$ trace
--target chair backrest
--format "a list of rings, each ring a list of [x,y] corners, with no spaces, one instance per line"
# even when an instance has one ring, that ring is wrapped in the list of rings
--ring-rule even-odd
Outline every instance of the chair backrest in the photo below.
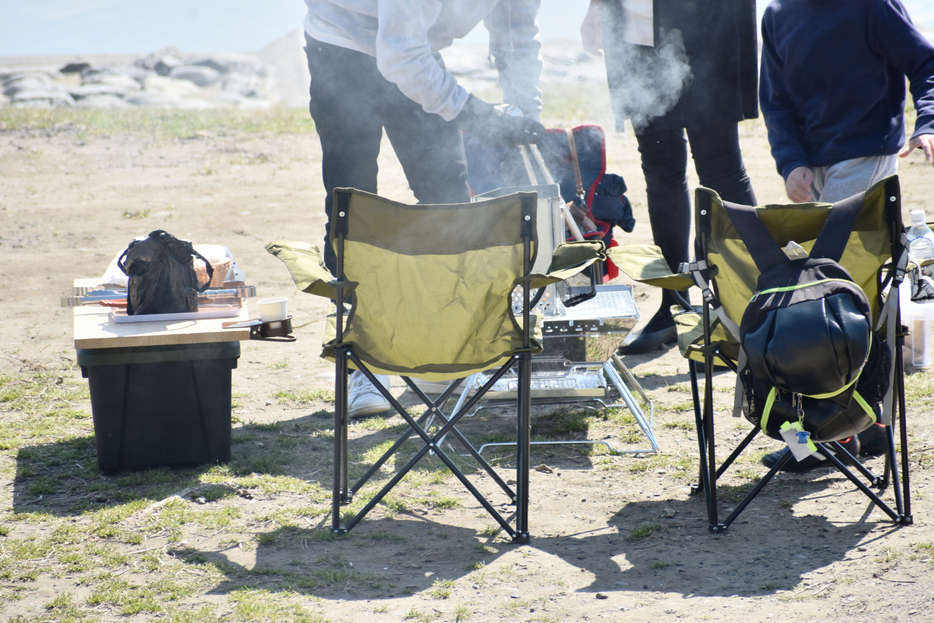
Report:
[[[521,330],[511,308],[511,292],[530,271],[537,252],[535,239],[537,202],[535,193],[522,193],[467,204],[407,205],[353,189],[337,189],[330,237],[338,256],[339,280],[353,283],[352,309],[344,327],[343,343],[351,345],[358,358],[379,372],[419,376],[433,381],[454,378],[503,364],[522,344]]]
[[[755,288],[759,272],[716,192],[700,187],[696,193],[695,213],[697,257],[705,259],[717,272],[713,279],[720,302],[731,319],[738,325]],[[893,256],[893,248],[902,230],[899,184],[896,175],[879,182],[862,194],[862,206],[840,262],[866,294],[872,307],[874,320],[878,318],[881,310],[878,282],[880,268]],[[770,205],[756,208],[758,215],[778,244],[783,248],[792,240],[810,252],[832,206],[826,203],[802,203],[804,204]]]

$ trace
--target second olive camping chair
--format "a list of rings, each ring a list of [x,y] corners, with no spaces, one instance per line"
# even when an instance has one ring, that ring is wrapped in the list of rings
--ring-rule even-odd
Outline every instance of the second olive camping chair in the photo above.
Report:
[[[762,429],[756,424],[731,454],[718,465],[715,442],[713,380],[715,364],[737,370],[740,357],[738,325],[755,290],[759,272],[716,191],[699,188],[695,200],[695,262],[681,267],[682,273],[690,273],[703,294],[701,312],[681,314],[676,319],[683,354],[703,364],[703,398],[699,395],[697,366],[690,366],[700,457],[700,488],[706,496],[710,531],[726,530],[762,489],[792,457],[789,449],[722,522],[718,511],[717,482]],[[861,195],[847,200],[861,202],[858,215],[840,262],[866,294],[871,304],[875,338],[890,346],[892,357],[888,391],[881,402],[873,405],[876,421],[886,425],[887,441],[884,475],[874,475],[836,441],[816,445],[829,461],[895,523],[911,524],[903,370],[901,346],[903,338],[899,317],[898,292],[907,264],[898,179],[894,176],[880,182]],[[832,206],[823,202],[757,207],[755,213],[777,243],[784,249],[792,240],[810,252]],[[871,487],[884,489],[891,483],[895,494],[895,508],[888,506]],[[742,412],[742,386],[737,382],[734,416]],[[901,475],[896,455],[893,424],[900,435]]]
[[[337,189],[330,236],[337,258],[336,279],[320,263],[320,252],[310,244],[287,242],[271,242],[266,249],[286,263],[299,290],[331,298],[337,311],[330,321],[322,355],[336,364],[332,530],[347,533],[428,453],[436,455],[506,532],[517,542],[529,541],[530,364],[532,355],[542,349],[541,330],[531,293],[605,259],[602,241],[565,244],[556,249],[548,275],[531,273],[536,257],[536,193],[519,193],[469,204],[407,205],[354,189]],[[515,491],[480,455],[457,428],[458,421],[514,366],[518,371]],[[347,388],[350,367],[361,371],[409,425],[405,433],[351,486]],[[440,440],[450,433],[516,506],[514,527],[499,513],[441,447]],[[455,382],[433,402],[408,377],[413,376],[431,381],[459,379],[483,370],[493,371],[490,380],[453,413],[445,413],[445,403],[458,387]],[[415,417],[377,380],[376,375],[401,375],[409,387],[428,407],[422,415]],[[342,524],[340,511],[371,479],[388,479],[352,519]],[[389,478],[386,462],[414,435],[424,443],[408,462]],[[429,429],[429,422],[441,422],[439,429]],[[355,456],[353,468],[361,468]]]

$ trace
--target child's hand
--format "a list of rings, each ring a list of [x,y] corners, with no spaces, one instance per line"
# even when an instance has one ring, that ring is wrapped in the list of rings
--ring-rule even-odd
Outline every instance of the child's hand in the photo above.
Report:
[[[794,203],[808,202],[813,200],[810,190],[811,184],[814,178],[814,172],[808,167],[798,167],[791,172],[785,182],[786,194]]]
[[[923,134],[911,139],[899,155],[902,158],[907,157],[914,149],[919,147],[923,149],[926,161],[931,162],[934,166],[934,134]]]

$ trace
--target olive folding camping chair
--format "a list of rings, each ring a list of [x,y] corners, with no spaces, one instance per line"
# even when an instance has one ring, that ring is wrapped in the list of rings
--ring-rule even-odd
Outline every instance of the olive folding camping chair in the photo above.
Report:
[[[330,320],[322,356],[335,363],[334,478],[332,496],[332,530],[347,533],[429,452],[437,456],[503,529],[517,542],[528,542],[531,355],[542,350],[541,323],[531,294],[605,259],[601,241],[564,244],[555,249],[548,274],[531,272],[537,256],[536,220],[537,200],[535,193],[519,193],[469,204],[407,205],[354,189],[337,189],[330,238],[337,256],[336,279],[320,263],[320,252],[310,244],[289,242],[271,242],[266,249],[286,263],[299,290],[333,299],[337,311]],[[513,489],[456,428],[459,421],[512,367],[518,368],[516,484]],[[348,373],[351,367],[362,372],[408,424],[407,431],[351,486],[350,478],[347,400]],[[440,441],[447,435],[454,437],[515,506],[515,528],[500,514],[442,448]],[[408,377],[412,375],[430,381],[449,381],[487,370],[493,371],[487,383],[449,414],[444,407],[458,385],[456,381],[433,401]],[[400,376],[428,408],[416,418],[376,379],[376,374]],[[375,476],[389,479],[353,518],[342,525],[340,511]],[[386,462],[413,436],[424,442],[418,452],[389,478]],[[442,424],[429,434],[429,421]]]
[[[876,476],[837,441],[816,444],[821,453],[875,505],[897,523],[911,524],[903,368],[901,345],[903,341],[899,316],[898,293],[907,262],[898,178],[894,176],[880,182],[862,194],[846,201],[862,202],[840,262],[866,294],[872,310],[874,338],[889,346],[892,357],[887,391],[880,402],[872,405],[876,421],[885,425],[886,443],[884,475]],[[695,262],[681,269],[690,272],[703,294],[699,339],[689,340],[689,330],[683,339],[687,356],[704,361],[704,396],[700,398],[696,370],[692,365],[691,377],[700,455],[700,487],[706,495],[710,530],[717,531],[727,529],[792,456],[789,448],[722,523],[718,518],[717,481],[761,431],[758,423],[718,467],[714,431],[713,378],[714,364],[723,364],[736,371],[740,356],[738,327],[755,289],[759,272],[717,193],[700,187],[695,198]],[[755,207],[756,214],[779,246],[784,247],[793,241],[810,251],[832,207],[826,202]],[[891,483],[895,492],[895,508],[890,507],[871,487],[883,490]],[[893,424],[897,422],[900,439],[901,475],[896,454]],[[741,387],[737,382],[737,399],[734,406],[734,416],[751,406],[742,406]],[[692,322],[683,319],[681,325],[688,328]]]
[[[692,308],[685,300],[675,315],[680,353],[697,364],[689,366],[699,449],[699,484],[692,489],[705,494],[710,531],[715,532],[726,530],[793,455],[787,446],[783,455],[721,522],[716,484],[762,430],[758,421],[732,452],[718,465],[715,435],[713,382],[715,367],[742,370],[739,325],[756,287],[759,271],[720,197],[713,190],[698,188],[695,200],[695,262],[681,265],[679,274],[671,274],[656,247],[626,247],[610,250],[610,257],[622,270],[640,282],[681,291],[692,283],[702,290],[701,309]],[[874,329],[873,338],[890,346],[891,358],[888,389],[880,403],[871,405],[877,422],[885,425],[886,443],[884,474],[875,476],[837,441],[815,444],[828,461],[827,466],[836,468],[892,520],[902,525],[911,523],[902,347],[904,335],[899,316],[898,290],[907,266],[906,239],[902,223],[898,178],[892,175],[850,201],[860,202],[859,212],[839,262],[870,299]],[[754,207],[755,214],[781,248],[793,241],[810,252],[832,206],[824,202]],[[733,415],[738,417],[749,412],[750,404],[744,404],[743,387],[737,378]],[[886,503],[871,487],[882,490],[892,483],[896,508]],[[900,456],[896,456],[894,429],[899,433]],[[697,369],[702,363],[703,397],[700,390]]]

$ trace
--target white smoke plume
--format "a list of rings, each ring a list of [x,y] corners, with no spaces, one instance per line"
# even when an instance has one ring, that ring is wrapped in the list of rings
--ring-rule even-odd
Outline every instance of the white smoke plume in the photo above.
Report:
[[[628,117],[636,130],[643,128],[653,119],[663,115],[673,108],[692,79],[692,73],[680,31],[674,30],[662,34],[655,48],[625,44],[613,46],[612,41],[622,40],[605,31],[603,40],[607,46],[607,73],[611,84],[616,86],[613,99],[614,114],[618,120]]]

